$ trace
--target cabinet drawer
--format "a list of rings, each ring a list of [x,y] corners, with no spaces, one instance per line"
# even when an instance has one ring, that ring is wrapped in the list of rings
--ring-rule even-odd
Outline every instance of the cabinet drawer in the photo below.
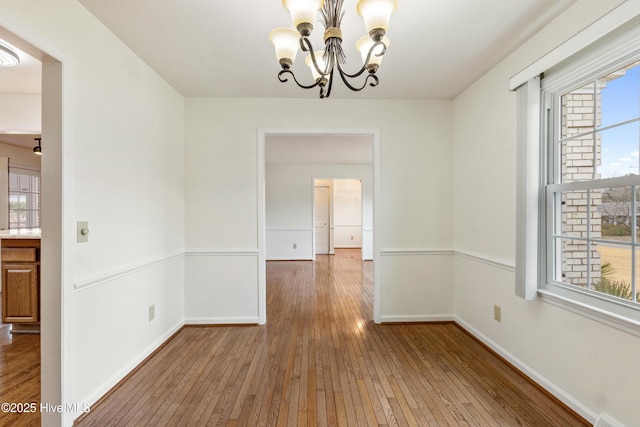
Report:
[[[2,248],[1,259],[2,262],[37,262],[36,248]]]

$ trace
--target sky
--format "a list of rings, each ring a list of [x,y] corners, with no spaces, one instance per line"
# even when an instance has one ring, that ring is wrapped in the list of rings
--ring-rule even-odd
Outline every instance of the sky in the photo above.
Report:
[[[599,170],[603,178],[622,176],[629,174],[638,174],[640,143],[640,122],[635,122],[607,130],[602,132],[602,161]],[[623,76],[609,82],[602,92],[602,127],[606,127],[611,125],[640,117],[640,64],[626,71]]]

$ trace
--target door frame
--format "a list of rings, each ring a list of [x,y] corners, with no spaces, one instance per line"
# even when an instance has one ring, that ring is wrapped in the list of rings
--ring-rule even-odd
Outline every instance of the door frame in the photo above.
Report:
[[[316,243],[317,238],[316,233],[316,224],[315,220],[316,216],[316,188],[327,188],[329,192],[328,197],[329,197],[328,206],[329,211],[328,238],[328,254],[334,254],[334,249],[332,244],[333,240],[333,186],[317,186],[316,181],[325,179],[328,180],[333,178],[322,178],[312,177],[312,190],[313,194],[312,205],[312,213],[313,215],[311,225],[312,223],[312,259],[316,261],[317,251]]]
[[[71,289],[69,255],[73,250],[71,241],[65,241],[63,237],[63,229],[72,229],[72,187],[71,172],[64,166],[68,156],[69,139],[65,137],[65,122],[64,77],[63,68],[64,56],[49,50],[45,51],[30,42],[20,34],[15,33],[0,20],[0,37],[4,40],[38,60],[42,63],[42,85],[41,98],[42,112],[41,133],[43,142],[46,142],[46,151],[41,160],[41,209],[46,212],[41,221],[41,255],[42,261],[40,266],[41,284],[40,296],[41,350],[40,367],[41,401],[57,406],[69,401],[69,392],[68,388],[70,372],[68,329],[70,324],[70,319],[64,316],[65,308],[70,306]],[[67,412],[50,411],[41,413],[41,421],[43,425],[59,425],[69,421]]]
[[[373,319],[375,323],[381,323],[381,306],[380,275],[381,262],[379,241],[380,231],[380,209],[381,205],[380,198],[380,140],[379,129],[371,128],[258,128],[257,133],[257,214],[258,272],[258,314],[259,324],[266,324],[266,212],[265,199],[266,177],[266,164],[265,151],[266,139],[268,135],[298,135],[302,136],[323,135],[363,135],[372,137],[372,164],[373,186],[373,256],[374,267],[373,282]]]

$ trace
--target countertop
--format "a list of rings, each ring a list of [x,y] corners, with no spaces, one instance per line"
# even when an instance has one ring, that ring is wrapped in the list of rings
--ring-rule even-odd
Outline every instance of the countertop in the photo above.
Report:
[[[0,239],[41,239],[41,232],[26,232],[22,231],[18,232],[12,231],[5,233],[6,230],[2,230],[0,233]]]

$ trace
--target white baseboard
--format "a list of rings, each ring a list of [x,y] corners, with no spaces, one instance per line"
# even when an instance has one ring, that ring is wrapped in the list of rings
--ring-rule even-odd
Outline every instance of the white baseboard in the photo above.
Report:
[[[259,317],[193,317],[191,318],[185,318],[185,325],[222,325],[245,324],[259,324]]]
[[[92,395],[81,402],[75,402],[78,403],[86,403],[92,406],[112,389],[124,378],[140,365],[143,361],[164,344],[179,330],[185,325],[181,320],[158,338],[139,355],[123,368],[114,376],[106,382],[96,391]],[[83,413],[77,413],[72,415],[71,414],[71,419],[75,419]]]
[[[441,314],[437,315],[399,315],[381,316],[381,323],[405,323],[428,322],[447,322],[455,320],[454,316],[450,314]]]
[[[598,415],[581,403],[536,371],[513,355],[501,347],[492,340],[480,332],[462,319],[457,316],[453,316],[455,321],[458,325],[466,330],[519,370],[530,379],[550,393],[559,400],[592,424],[597,420]]]

